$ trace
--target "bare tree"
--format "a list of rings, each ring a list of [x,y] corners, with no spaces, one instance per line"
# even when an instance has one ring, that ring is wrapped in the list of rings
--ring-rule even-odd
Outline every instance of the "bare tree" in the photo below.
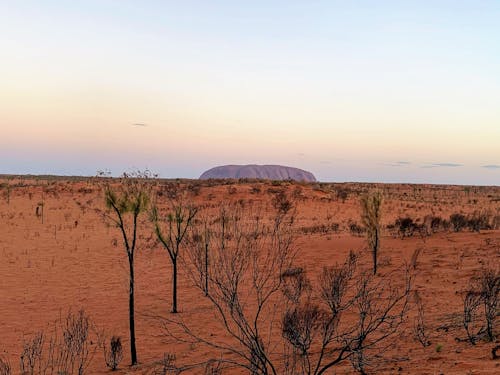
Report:
[[[466,331],[469,342],[474,346],[481,330],[477,328],[478,311],[477,311],[481,304],[481,295],[475,290],[470,289],[464,294],[463,305],[463,326]]]
[[[198,286],[204,284],[204,292],[207,297],[209,293],[209,255],[212,239],[212,232],[211,223],[209,215],[205,214],[203,215],[198,215],[198,219],[193,221],[192,234],[189,239],[188,251],[187,253],[191,267],[187,267],[191,277],[197,279],[195,282]]]
[[[381,346],[385,340],[394,335],[404,320],[408,305],[411,280],[411,274],[407,268],[402,278],[404,282],[400,287],[394,286],[395,278],[378,278],[362,270],[356,271],[357,256],[351,252],[344,264],[324,269],[321,275],[319,287],[321,305],[312,305],[310,297],[306,297],[305,301],[288,309],[283,322],[284,337],[295,349],[286,363],[304,374],[322,374],[332,367],[349,359],[356,371],[364,373],[373,352],[382,351]]]
[[[485,269],[482,273],[480,280],[481,295],[484,309],[486,324],[486,333],[489,341],[493,341],[495,338],[493,330],[494,324],[497,314],[497,308],[499,304],[500,284],[500,271],[491,269]]]
[[[124,173],[117,184],[106,181],[104,188],[105,200],[108,211],[106,217],[113,222],[120,231],[123,237],[123,241],[129,264],[129,317],[131,360],[132,365],[137,364],[137,356],[135,330],[134,287],[135,283],[134,268],[134,259],[137,243],[137,232],[139,223],[138,219],[140,214],[147,210],[149,204],[151,188],[151,180],[154,176],[148,171],[142,172]]]
[[[414,294],[415,303],[417,308],[417,315],[414,320],[414,326],[413,326],[415,338],[421,343],[424,348],[430,345],[430,342],[428,336],[427,328],[425,320],[424,310],[421,298],[417,290]],[[412,269],[414,264],[413,259],[414,259],[412,256]]]
[[[182,197],[177,194],[171,202],[171,210],[164,216],[161,215],[157,206],[153,207],[152,214],[152,219],[154,223],[157,238],[167,251],[171,261],[172,265],[172,313],[178,313],[177,302],[177,288],[178,266],[178,259],[180,254],[181,246],[192,223],[197,213],[198,209],[192,205],[184,204]],[[167,228],[163,230],[160,223],[162,221],[167,223]]]
[[[277,369],[271,357],[271,341],[280,327],[276,309],[281,295],[280,291],[283,280],[280,275],[291,266],[295,251],[292,245],[293,210],[288,209],[286,214],[280,210],[272,220],[263,220],[257,211],[250,213],[243,210],[241,206],[234,205],[222,207],[212,227],[212,247],[208,274],[210,292],[207,297],[212,304],[223,329],[230,339],[230,343],[221,343],[192,331],[189,326],[180,319],[165,319],[165,328],[169,334],[179,340],[202,344],[233,354],[224,361],[246,369],[253,374],[277,374]],[[204,279],[194,278],[195,284],[203,293],[206,289]]]
[[[214,221],[209,279],[210,291],[208,298],[228,339],[222,342],[194,330],[180,318],[163,318],[166,333],[176,340],[193,344],[203,344],[230,355],[218,361],[229,363],[245,369],[253,375],[284,374],[323,374],[340,363],[350,360],[358,371],[363,372],[370,364],[367,360],[380,352],[385,341],[396,334],[407,313],[412,275],[409,268],[402,268],[393,274],[380,277],[357,267],[357,256],[352,252],[342,265],[325,268],[316,287],[305,277],[305,270],[293,265],[296,251],[293,245],[293,227],[295,211],[291,209],[282,210],[275,206],[276,217],[267,221],[260,216],[245,212],[239,207],[222,208],[218,218]],[[197,277],[193,279],[200,290],[205,291],[204,278]]]
[[[364,225],[366,227],[368,244],[372,252],[373,262],[373,273],[376,274],[377,270],[377,256],[380,244],[381,233],[380,232],[381,227],[380,223],[381,217],[382,194],[377,191],[363,196],[361,200],[361,218]]]
[[[463,325],[466,331],[468,339],[473,345],[484,333],[490,342],[495,339],[494,324],[496,317],[499,303],[500,285],[500,271],[489,268],[480,270],[477,275],[471,278],[469,285],[464,295],[463,306]],[[478,329],[478,321],[480,317],[479,309],[482,303],[484,309],[482,315],[486,325]]]

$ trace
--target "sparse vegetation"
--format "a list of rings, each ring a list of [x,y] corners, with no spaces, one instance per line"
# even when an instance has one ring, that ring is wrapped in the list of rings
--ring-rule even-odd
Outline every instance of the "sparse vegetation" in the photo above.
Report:
[[[118,367],[123,358],[123,350],[120,336],[112,336],[109,343],[109,347],[105,345],[107,344],[103,344],[104,357],[106,365],[109,368],[114,372]]]
[[[150,200],[151,184],[150,180],[154,177],[149,171],[145,171],[122,175],[119,186],[113,186],[109,181],[105,181],[104,189],[105,197],[105,202],[110,212],[106,213],[106,218],[115,224],[121,233],[128,260],[129,268],[129,322],[130,336],[131,358],[132,365],[137,364],[137,355],[135,331],[135,315],[134,298],[135,284],[134,259],[137,243],[137,232],[139,224],[139,215],[147,210]]]
[[[160,242],[167,251],[171,261],[172,265],[172,313],[178,313],[177,302],[177,292],[178,260],[181,248],[187,232],[191,225],[197,213],[198,209],[191,205],[184,204],[180,193],[177,193],[171,201],[171,210],[165,217],[161,217],[157,206],[153,207],[152,214],[152,219],[154,224],[156,236]],[[166,222],[167,226],[166,230],[162,229],[160,222]]]
[[[463,324],[466,331],[469,342],[473,345],[480,338],[484,336],[490,341],[495,340],[494,324],[496,319],[500,293],[500,272],[491,268],[484,268],[474,277],[470,280],[468,288],[465,292],[463,303],[464,308],[463,317]],[[480,325],[479,320],[481,317],[479,313],[479,309],[482,304],[483,310],[482,317],[484,325]]]
[[[130,293],[128,255],[106,251],[103,257],[94,256],[100,248],[109,250],[135,242],[133,277],[136,296],[137,341],[147,350],[157,343],[150,360],[129,371],[153,374],[176,374],[194,371],[209,374],[233,374],[238,367],[251,374],[306,374],[358,372],[362,373],[431,371],[437,359],[446,374],[454,362],[463,353],[475,367],[494,373],[498,352],[499,271],[496,267],[500,210],[497,187],[471,187],[467,195],[461,186],[435,186],[347,184],[302,184],[293,182],[227,181],[152,180],[136,178],[146,194],[136,218],[132,193],[122,200],[124,178],[118,179],[10,179],[10,201],[0,199],[3,234],[0,249],[2,256],[2,311],[8,319],[17,312],[12,306],[23,306],[23,322],[5,323],[2,345],[6,351],[0,354],[0,375],[19,373],[38,375],[63,375],[92,373],[118,369],[123,372],[128,342],[126,321],[115,321],[114,312],[131,298],[117,293],[123,284]],[[177,227],[172,203],[181,197],[197,210],[187,229],[182,219],[178,260],[179,296],[191,302],[176,315],[169,315],[171,301],[163,298],[161,278],[172,269],[163,251],[145,251],[161,244],[154,230],[157,223],[165,240],[171,230],[175,250]],[[377,274],[371,269],[373,252],[347,254],[350,248],[360,249],[369,230],[363,219],[360,223],[355,199],[375,189],[383,193],[383,250],[376,255]],[[100,316],[111,314],[101,322],[116,335],[103,342],[86,313],[72,313],[45,326],[45,315],[74,297],[90,306]],[[122,214],[123,228],[112,204],[104,212],[102,195],[109,198],[108,188],[115,195],[114,202]],[[162,320],[168,339],[156,337],[156,319]],[[151,200],[155,200],[159,220],[147,220]],[[350,193],[344,205],[337,189],[345,188]],[[26,334],[16,338],[10,327],[20,326]],[[19,235],[19,251],[11,244],[12,235]],[[23,283],[14,287],[12,276],[18,274]],[[103,351],[105,360],[93,360],[96,351]],[[102,213],[106,219],[106,226],[95,225]],[[474,275],[465,287],[464,278]],[[42,207],[46,216],[42,226]],[[408,266],[398,266],[406,259]]]
[[[377,191],[366,195],[361,198],[361,216],[362,222],[366,229],[368,245],[372,253],[373,263],[373,273],[377,274],[377,258],[380,245],[381,234],[380,232],[381,228],[380,226],[381,216],[382,194]]]
[[[0,356],[0,375],[11,375],[12,373],[11,365],[10,364],[9,360]]]
[[[57,320],[52,328],[47,332],[40,331],[23,343],[23,349],[20,359],[20,370],[22,374],[39,375],[53,374],[84,375],[87,371],[90,364],[97,349],[96,338],[91,338],[92,330],[92,325],[89,317],[82,309],[77,313],[69,312],[65,319],[61,319]]]

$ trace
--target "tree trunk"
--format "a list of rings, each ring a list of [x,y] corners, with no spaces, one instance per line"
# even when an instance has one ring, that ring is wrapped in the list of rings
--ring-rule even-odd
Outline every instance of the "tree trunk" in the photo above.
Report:
[[[374,245],[372,250],[373,258],[373,270],[375,276],[377,272],[377,255],[379,244],[379,231],[377,228],[375,232],[375,236]]]
[[[133,258],[129,257],[130,280],[129,299],[129,320],[130,334],[131,356],[131,365],[137,365],[137,358],[135,336],[135,330],[134,307],[134,273]]]
[[[205,296],[208,296],[208,244],[205,244]]]
[[[177,313],[177,258],[173,258],[175,259],[172,259],[173,271],[173,298],[172,305],[173,303],[172,309],[172,313]]]

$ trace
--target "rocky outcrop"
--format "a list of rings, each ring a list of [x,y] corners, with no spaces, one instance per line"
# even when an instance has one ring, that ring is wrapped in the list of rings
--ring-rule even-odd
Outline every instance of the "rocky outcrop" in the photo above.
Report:
[[[226,165],[212,168],[203,173],[200,177],[200,179],[215,179],[228,178],[233,179],[246,178],[259,179],[282,180],[290,180],[311,182],[315,182],[316,179],[312,173],[296,168],[277,165]]]

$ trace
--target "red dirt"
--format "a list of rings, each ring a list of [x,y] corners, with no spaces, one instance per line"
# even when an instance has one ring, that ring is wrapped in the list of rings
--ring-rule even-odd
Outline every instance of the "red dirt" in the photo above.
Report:
[[[16,374],[24,338],[46,327],[63,313],[83,307],[99,329],[123,337],[125,357],[117,373],[150,373],[165,352],[175,353],[177,365],[187,365],[209,357],[220,358],[220,353],[202,346],[166,342],[160,322],[150,316],[169,316],[171,292],[170,282],[171,268],[168,256],[161,247],[147,248],[144,239],[152,235],[151,224],[146,221],[141,227],[138,253],[136,259],[136,322],[139,365],[133,370],[126,365],[130,362],[128,347],[128,266],[119,231],[105,222],[95,208],[104,209],[103,196],[93,180],[47,179],[20,177],[0,180],[4,185],[0,192],[0,250],[2,257],[0,264],[0,353],[5,352]],[[477,232],[465,231],[458,233],[442,232],[423,238],[417,235],[403,240],[385,232],[380,249],[380,273],[387,273],[409,260],[417,246],[422,249],[418,262],[415,285],[425,306],[432,344],[424,349],[413,337],[410,324],[388,353],[397,354],[398,360],[378,368],[380,373],[457,374],[500,374],[500,360],[491,359],[491,350],[497,343],[480,342],[475,346],[454,339],[466,335],[454,322],[460,319],[462,308],[461,293],[471,276],[483,265],[498,266],[500,258],[500,229]],[[383,224],[391,224],[398,216],[409,216],[415,219],[431,214],[447,219],[451,213],[460,212],[468,214],[478,210],[488,210],[492,216],[500,215],[500,188],[420,185],[314,184],[239,182],[229,185],[193,181],[184,183],[199,186],[192,199],[196,202],[216,205],[225,200],[243,200],[248,204],[271,199],[273,190],[285,189],[296,198],[297,227],[303,230],[296,240],[300,251],[297,261],[311,276],[323,267],[343,260],[350,249],[366,251],[365,238],[351,234],[347,228],[350,221],[360,224],[359,201],[360,193],[371,187],[384,191]],[[193,287],[181,269],[179,284],[180,315],[194,329],[224,337],[207,302],[199,291]],[[108,373],[99,350],[87,372],[93,374]],[[312,232],[319,231],[315,226],[339,223],[339,230],[325,233],[303,233],[305,228]],[[351,365],[347,362],[329,373],[353,373]],[[336,192],[340,188],[349,189],[346,201],[338,200]],[[36,216],[36,206],[44,201],[44,220]],[[495,332],[500,335],[498,318]],[[226,373],[241,373],[233,368]],[[447,332],[438,327],[450,326]],[[186,372],[199,373],[199,369]]]

